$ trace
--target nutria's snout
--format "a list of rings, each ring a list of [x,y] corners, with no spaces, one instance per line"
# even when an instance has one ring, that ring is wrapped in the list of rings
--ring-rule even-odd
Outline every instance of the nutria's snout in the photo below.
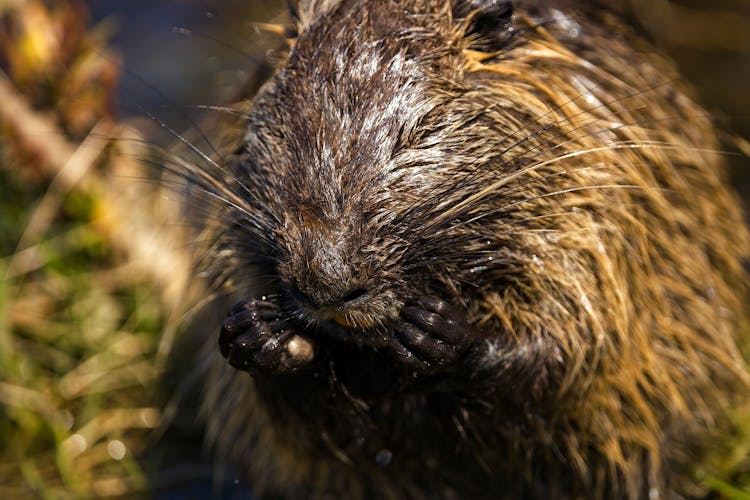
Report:
[[[314,326],[326,333],[349,338],[355,332],[362,337],[370,337],[377,331],[382,330],[384,325],[389,325],[402,309],[403,303],[394,297],[394,293],[389,291],[378,291],[375,287],[371,288],[366,286],[342,287],[334,292],[330,290],[317,294],[319,287],[309,289],[312,293],[305,293],[292,284],[283,288],[287,298],[286,307],[290,316],[296,319],[299,323]],[[336,298],[326,301],[320,300],[322,296]]]
[[[331,325],[347,328],[369,330],[377,329],[396,318],[403,303],[398,297],[392,280],[386,279],[373,254],[364,249],[371,247],[371,239],[360,226],[347,222],[312,223],[306,220],[305,225],[301,224],[288,227],[281,243],[283,250],[276,270],[289,314],[303,324],[316,326],[328,331]]]
[[[301,315],[320,323],[326,323],[332,321],[341,326],[349,328],[371,326],[372,321],[357,321],[352,318],[359,316],[362,308],[366,308],[368,300],[372,299],[369,295],[369,288],[365,285],[340,283],[336,283],[334,288],[328,290],[319,285],[306,287],[307,293],[303,292],[298,286],[292,283],[285,288],[295,310],[301,311]]]
[[[324,314],[328,312],[335,313],[356,306],[367,299],[369,290],[367,284],[325,281],[308,282],[303,285],[292,280],[286,287],[289,297],[300,306],[319,311]]]

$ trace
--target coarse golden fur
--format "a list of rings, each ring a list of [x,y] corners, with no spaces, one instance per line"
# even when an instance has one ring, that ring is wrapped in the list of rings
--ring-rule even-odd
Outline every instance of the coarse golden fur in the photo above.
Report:
[[[746,260],[750,243],[737,200],[727,189],[723,160],[710,118],[679,83],[673,66],[600,4],[585,2],[421,0],[301,0],[296,10],[298,34],[289,55],[243,119],[241,143],[226,164],[192,166],[190,175],[210,216],[211,267],[246,305],[234,310],[222,329],[222,359],[212,330],[205,404],[210,439],[259,495],[292,498],[651,498],[701,494],[693,473],[726,425],[727,409],[748,395],[748,373],[737,343],[745,318]],[[294,355],[290,337],[312,347],[314,354]],[[453,328],[430,330],[440,320]]]

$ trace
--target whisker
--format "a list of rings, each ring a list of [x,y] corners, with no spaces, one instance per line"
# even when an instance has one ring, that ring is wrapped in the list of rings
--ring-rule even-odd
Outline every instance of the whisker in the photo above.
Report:
[[[559,125],[571,122],[576,118],[588,114],[592,111],[600,108],[607,107],[622,101],[640,96],[664,86],[674,83],[674,80],[668,80],[661,83],[633,93],[606,101],[592,107],[546,125],[521,138],[493,156],[494,157],[502,157],[520,145]],[[458,172],[444,181],[427,194],[427,198],[445,198],[446,192],[450,192],[457,183],[467,182],[471,179],[476,182],[487,176],[493,175],[495,169],[483,169],[489,161],[474,166],[466,171]],[[503,142],[514,137],[520,132],[554,113],[561,111],[567,106],[587,95],[597,88],[601,87],[605,84],[621,80],[613,76],[609,79],[585,90],[574,96],[564,103],[555,106],[550,110],[517,128],[515,132],[507,135],[499,142]],[[526,155],[543,147],[566,135],[561,131],[559,134],[538,145],[521,152],[521,155]],[[513,160],[519,158],[518,154],[512,159],[501,163],[498,168],[506,166]],[[441,186],[449,186],[444,191],[438,192]],[[418,209],[419,205],[415,203],[413,208]],[[582,126],[572,129],[574,131]]]
[[[456,217],[481,202],[486,202],[502,194],[497,192],[500,188],[523,176],[559,161],[597,152],[622,149],[639,149],[647,147],[660,147],[666,149],[684,149],[657,141],[632,143],[626,140],[625,142],[570,152],[551,159],[535,163],[509,175],[505,176],[469,195],[456,204],[446,208],[431,221],[430,227],[436,227],[450,219]]]
[[[229,106],[209,105],[197,104],[192,105],[187,105],[184,107],[195,109],[214,111],[242,118],[247,118],[247,113],[236,108]]]
[[[136,81],[141,85],[146,88],[157,96],[172,109],[176,110],[197,132],[201,138],[209,148],[217,157],[221,158],[221,156],[213,145],[206,134],[193,118],[184,112],[182,108],[169,98],[158,88],[140,75],[128,68],[119,61],[109,56],[105,53],[101,52],[99,55],[114,65],[130,78]],[[141,105],[136,106],[142,112],[146,112]]]
[[[241,56],[249,62],[259,66],[266,63],[266,58],[244,51],[237,45],[217,37],[208,33],[185,27],[177,26],[173,26],[171,32],[188,37],[193,36],[207,40],[215,44],[216,45],[229,50]]]

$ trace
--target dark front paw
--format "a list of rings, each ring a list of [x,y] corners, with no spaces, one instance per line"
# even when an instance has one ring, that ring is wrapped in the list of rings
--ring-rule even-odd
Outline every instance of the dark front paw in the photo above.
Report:
[[[219,337],[219,345],[221,353],[234,368],[256,374],[268,374],[275,375],[292,373],[311,363],[314,357],[314,348],[310,339],[296,334],[282,318],[280,308],[272,302],[261,300],[248,300],[239,303],[232,307],[222,326]]]
[[[461,313],[447,302],[436,298],[424,297],[407,304],[402,310],[400,319],[395,326],[394,348],[400,360],[415,370],[424,372],[439,371],[455,364],[467,350],[473,337],[472,328]]]

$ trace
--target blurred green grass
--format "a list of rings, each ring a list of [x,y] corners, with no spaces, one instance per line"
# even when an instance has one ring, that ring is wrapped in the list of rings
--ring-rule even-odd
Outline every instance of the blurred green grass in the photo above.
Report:
[[[13,253],[0,262],[0,319],[0,442],[4,443],[0,455],[0,497],[80,498],[92,495],[109,496],[143,488],[145,478],[134,456],[140,451],[148,430],[158,426],[163,397],[154,358],[165,321],[158,295],[146,277],[126,272],[112,247],[92,224],[92,201],[78,193],[71,193],[41,240],[33,247],[36,263],[29,272],[15,273]],[[0,211],[4,214],[2,224],[9,229],[4,235],[19,235],[25,219],[19,207],[31,207],[40,195],[38,187],[9,179],[11,173],[0,174],[3,190]],[[7,238],[2,249],[7,250],[12,238]]]

